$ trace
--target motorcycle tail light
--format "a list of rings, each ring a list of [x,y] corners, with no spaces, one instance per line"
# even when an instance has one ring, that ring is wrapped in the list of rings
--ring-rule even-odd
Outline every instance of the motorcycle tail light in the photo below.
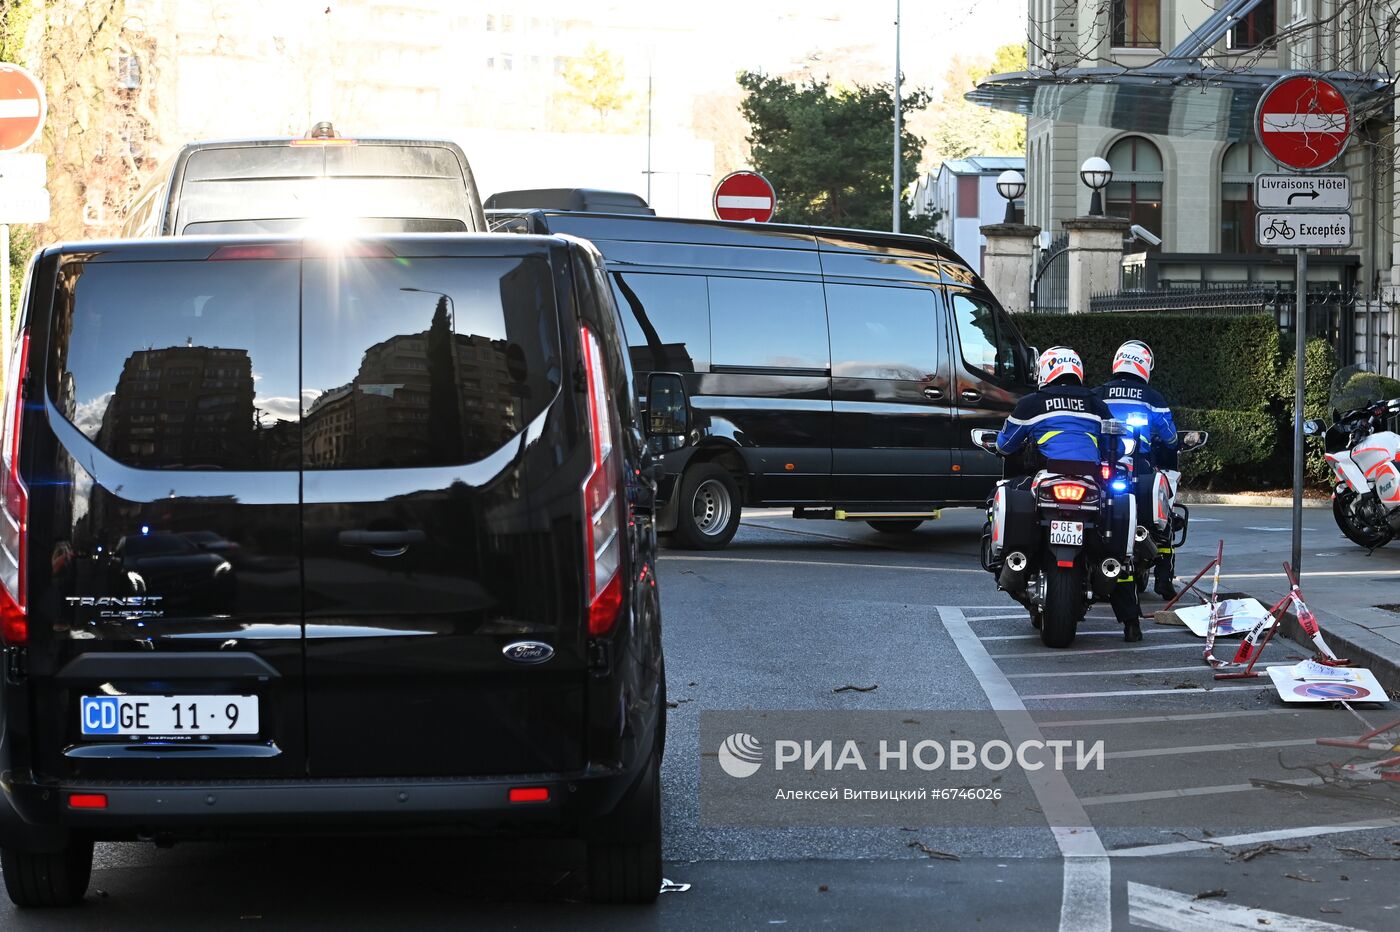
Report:
[[[1071,483],[1061,483],[1053,486],[1053,494],[1056,500],[1062,502],[1078,502],[1082,501],[1087,490],[1085,486]]]

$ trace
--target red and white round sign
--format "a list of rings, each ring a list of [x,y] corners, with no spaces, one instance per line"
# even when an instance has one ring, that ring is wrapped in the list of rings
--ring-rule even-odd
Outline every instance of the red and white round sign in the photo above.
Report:
[[[37,137],[43,125],[46,108],[45,96],[42,86],[33,75],[24,69],[10,64],[0,64],[0,151],[14,151],[24,149]]]
[[[1259,142],[1281,166],[1301,171],[1320,170],[1335,161],[1344,151],[1352,129],[1352,115],[1346,99],[1334,85],[1324,79],[1303,75],[1282,77],[1264,92],[1256,112],[1255,130]]]
[[[766,222],[771,220],[776,208],[776,196],[773,186],[761,175],[748,171],[738,171],[728,175],[720,181],[715,190],[713,200],[714,213],[718,219],[728,220]]]

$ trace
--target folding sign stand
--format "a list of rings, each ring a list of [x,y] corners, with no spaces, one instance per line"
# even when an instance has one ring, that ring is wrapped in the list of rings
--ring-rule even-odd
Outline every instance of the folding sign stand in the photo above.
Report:
[[[1379,760],[1359,763],[1333,764],[1334,770],[1344,779],[1369,782],[1400,782],[1400,750],[1400,719],[1366,732],[1354,740],[1331,738],[1317,738],[1318,745],[1360,750],[1378,751],[1395,755]]]
[[[1308,633],[1318,650],[1310,662],[1320,668],[1320,673],[1325,675],[1325,668],[1350,667],[1350,661],[1337,657],[1322,637],[1319,625],[1304,601],[1296,578],[1290,565],[1284,563],[1284,570],[1290,585],[1290,591],[1261,617],[1245,637],[1232,660],[1222,661],[1214,657],[1212,650],[1214,638],[1208,635],[1205,661],[1217,670],[1228,669],[1229,672],[1216,672],[1214,676],[1218,680],[1252,678],[1262,675],[1253,668],[1264,648],[1278,629],[1286,609],[1292,607],[1301,627]],[[1295,668],[1283,667],[1278,669],[1293,673]],[[1269,676],[1277,682],[1277,676],[1271,672]]]

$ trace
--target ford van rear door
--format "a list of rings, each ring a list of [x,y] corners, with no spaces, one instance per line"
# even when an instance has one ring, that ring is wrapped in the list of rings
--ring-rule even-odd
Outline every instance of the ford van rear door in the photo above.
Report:
[[[465,255],[401,256],[376,254],[306,259],[301,348],[305,548],[307,716],[311,738],[310,773],[316,777],[565,772],[583,765],[586,699],[582,497],[590,448],[568,403],[573,371],[564,364],[563,334],[573,323],[559,319],[550,252],[521,242],[515,255],[462,247]]]
[[[209,259],[211,249],[153,246],[67,256],[44,286],[53,299],[31,299],[26,416],[22,420],[23,479],[14,486],[14,506],[28,509],[21,551],[26,555],[25,630],[9,634],[24,641],[34,725],[32,753],[39,772],[65,779],[136,779],[298,776],[305,771],[299,482],[301,426],[297,353],[301,263],[295,258]]]

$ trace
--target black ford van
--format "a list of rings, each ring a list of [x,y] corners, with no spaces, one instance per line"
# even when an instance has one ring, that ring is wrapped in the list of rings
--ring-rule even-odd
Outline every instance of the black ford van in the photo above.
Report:
[[[297,239],[181,238],[60,245],[41,251],[31,267],[4,404],[0,586],[3,686],[0,690],[0,853],[8,893],[20,905],[69,905],[84,896],[94,840],[175,839],[235,833],[461,827],[581,834],[588,843],[591,894],[602,901],[652,901],[660,888],[659,760],[666,712],[649,481],[619,317],[596,250],[570,237],[396,236],[330,245]]]
[[[651,440],[664,462],[658,474],[658,528],[688,547],[724,547],[737,530],[742,506],[791,506],[798,517],[864,520],[879,531],[910,532],[945,506],[982,506],[1003,470],[999,460],[970,443],[973,428],[999,428],[1020,396],[1034,387],[1034,354],[983,282],[952,250],[926,237],[789,225],[739,223],[539,209],[486,212],[494,228],[519,232],[562,232],[589,239],[603,253],[623,319],[634,371],[650,378],[649,423],[674,435]]]

